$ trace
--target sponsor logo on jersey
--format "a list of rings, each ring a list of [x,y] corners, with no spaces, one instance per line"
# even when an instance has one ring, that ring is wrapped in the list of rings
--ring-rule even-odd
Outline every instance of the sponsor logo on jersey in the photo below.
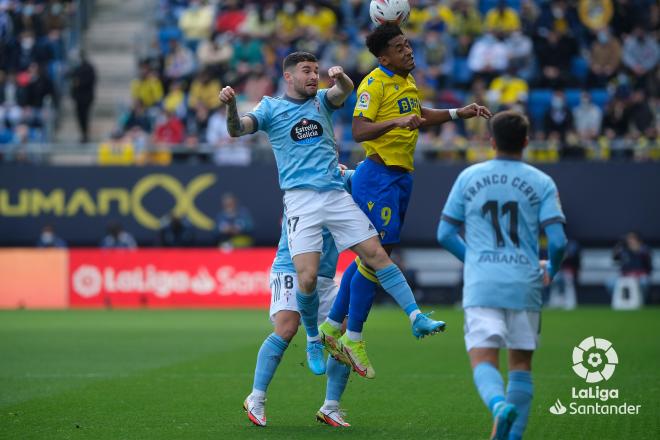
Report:
[[[323,128],[320,122],[311,119],[303,118],[291,128],[290,135],[294,142],[301,144],[311,144],[317,142],[319,138],[323,135]]]

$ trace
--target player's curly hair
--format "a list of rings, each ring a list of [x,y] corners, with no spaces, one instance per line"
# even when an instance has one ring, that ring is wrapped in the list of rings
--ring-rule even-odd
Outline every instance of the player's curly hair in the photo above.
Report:
[[[490,130],[495,142],[496,147],[498,151],[513,153],[519,153],[525,148],[527,136],[528,136],[529,123],[527,118],[519,112],[509,110],[500,112],[494,115],[490,122]]]
[[[303,62],[318,62],[316,56],[311,53],[302,51],[298,51],[290,54],[286,56],[283,62],[283,70],[285,71],[291,67],[295,67],[298,63]]]
[[[370,52],[376,57],[381,56],[383,51],[387,48],[390,41],[394,38],[404,34],[398,25],[391,23],[386,23],[376,27],[366,38],[366,44]]]

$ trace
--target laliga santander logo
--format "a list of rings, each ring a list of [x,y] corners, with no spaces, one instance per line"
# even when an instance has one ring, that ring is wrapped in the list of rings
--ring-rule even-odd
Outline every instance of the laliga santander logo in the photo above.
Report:
[[[618,363],[618,356],[610,341],[604,339],[591,336],[584,339],[578,346],[574,347],[572,355],[573,367],[574,372],[588,383],[597,383],[611,378]]]
[[[73,276],[73,286],[75,291],[84,298],[90,298],[95,296],[101,291],[103,282],[102,275],[100,271],[97,267],[89,265],[81,265],[75,272]]]
[[[571,399],[565,407],[558,398],[549,409],[550,413],[556,415],[639,415],[642,405],[620,400],[619,388],[606,388],[601,385],[583,387],[572,387],[570,397]],[[573,350],[572,357],[573,369],[576,374],[590,384],[606,381],[611,378],[618,363],[618,356],[610,341],[590,336],[581,341]]]

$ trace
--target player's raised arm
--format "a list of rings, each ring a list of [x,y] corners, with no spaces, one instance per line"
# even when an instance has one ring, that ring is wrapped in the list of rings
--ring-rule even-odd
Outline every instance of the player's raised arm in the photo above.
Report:
[[[354,89],[354,85],[352,81],[345,73],[341,66],[333,66],[328,71],[328,76],[336,82],[328,91],[326,96],[330,103],[337,107],[341,106]]]
[[[247,116],[239,117],[236,104],[236,94],[232,87],[227,86],[222,89],[219,96],[220,101],[227,105],[227,128],[231,137],[239,137],[245,135],[255,133],[255,125],[253,119]]]
[[[372,140],[378,138],[383,135],[396,128],[405,128],[409,130],[414,130],[425,124],[426,120],[415,114],[410,115],[389,120],[380,122],[375,122],[370,119],[363,116],[357,116],[353,118],[352,127],[352,133],[353,137],[356,142],[362,142]]]
[[[434,109],[422,107],[421,112],[422,118],[426,121],[422,122],[422,126],[430,126],[439,125],[452,120],[461,119],[469,119],[475,117],[481,117],[488,120],[493,115],[487,107],[473,103],[458,109]]]

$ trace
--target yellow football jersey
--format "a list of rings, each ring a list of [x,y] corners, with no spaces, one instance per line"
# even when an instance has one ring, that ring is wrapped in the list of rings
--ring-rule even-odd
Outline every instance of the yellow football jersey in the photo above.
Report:
[[[410,74],[405,78],[395,74],[384,67],[380,65],[365,77],[358,88],[357,95],[357,100],[353,115],[355,117],[362,116],[374,122],[381,122],[412,114],[421,115],[421,102],[419,94],[414,78]],[[418,130],[410,130],[402,128],[396,128],[376,139],[362,143],[367,155],[378,154],[387,165],[393,165],[403,167],[409,170],[413,170],[413,157],[418,137]]]

